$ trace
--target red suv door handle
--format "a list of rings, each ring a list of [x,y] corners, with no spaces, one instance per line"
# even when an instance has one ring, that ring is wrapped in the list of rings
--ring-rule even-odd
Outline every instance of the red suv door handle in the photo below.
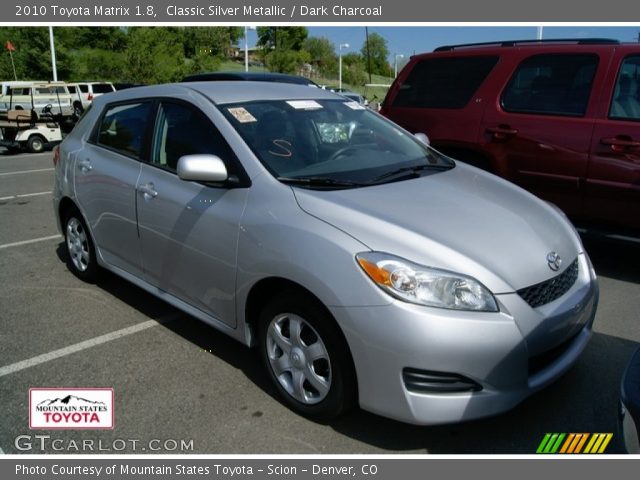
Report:
[[[617,151],[621,151],[627,149],[631,149],[640,147],[640,141],[634,141],[631,137],[625,136],[619,136],[615,137],[609,137],[600,139],[601,144],[610,146],[612,150]]]
[[[507,125],[499,125],[495,127],[488,127],[486,130],[487,133],[492,133],[495,140],[504,140],[510,137],[518,134],[518,130],[514,129]]]

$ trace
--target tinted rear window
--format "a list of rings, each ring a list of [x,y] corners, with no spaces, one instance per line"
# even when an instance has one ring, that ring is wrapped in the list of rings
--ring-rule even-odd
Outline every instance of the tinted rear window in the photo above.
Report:
[[[432,58],[423,60],[417,63],[407,78],[402,84],[393,102],[393,107],[441,108],[458,109],[464,107],[499,60],[497,56],[472,56],[466,57]]]
[[[585,114],[599,58],[593,54],[546,54],[533,56],[526,59],[521,63],[507,86],[502,96],[502,106],[506,111],[526,113],[577,116],[581,116]]]
[[[113,92],[114,91],[113,87],[109,84],[94,84],[92,87],[94,93],[101,93],[101,94]]]

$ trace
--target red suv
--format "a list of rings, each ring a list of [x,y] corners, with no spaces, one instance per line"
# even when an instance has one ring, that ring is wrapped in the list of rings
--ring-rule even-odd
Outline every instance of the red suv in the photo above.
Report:
[[[434,52],[413,56],[391,87],[383,105],[382,113],[411,132],[425,132],[433,146],[448,155],[493,172],[556,204],[577,222],[640,230],[640,44],[625,44],[605,39],[514,41],[501,43],[448,46],[437,48]]]

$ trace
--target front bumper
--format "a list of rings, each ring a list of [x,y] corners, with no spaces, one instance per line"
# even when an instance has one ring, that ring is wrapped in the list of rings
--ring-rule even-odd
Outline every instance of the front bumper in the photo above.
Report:
[[[574,364],[590,339],[598,300],[598,286],[587,255],[579,255],[580,275],[570,290],[557,300],[536,309],[531,308],[517,293],[496,295],[501,311],[494,313],[458,311],[423,307],[398,301],[382,307],[332,307],[331,311],[342,328],[350,348],[357,373],[360,405],[363,409],[409,423],[429,425],[460,422],[498,414],[511,409],[527,397],[556,380]],[[456,392],[420,392],[408,389],[403,378],[403,371],[408,368],[456,375],[472,381],[482,389]]]

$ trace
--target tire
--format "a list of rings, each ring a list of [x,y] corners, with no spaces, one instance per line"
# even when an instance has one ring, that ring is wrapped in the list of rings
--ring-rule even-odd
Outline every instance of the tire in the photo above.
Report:
[[[44,151],[45,147],[45,141],[41,136],[37,135],[32,135],[27,142],[27,148],[29,152],[34,153],[40,153]]]
[[[92,282],[97,279],[99,271],[93,241],[84,220],[77,210],[73,209],[65,216],[63,221],[65,245],[67,256],[67,266],[72,273],[83,281]]]
[[[282,401],[296,412],[316,420],[327,420],[337,417],[355,405],[357,397],[357,383],[352,359],[343,335],[328,312],[312,298],[292,292],[288,292],[276,298],[267,304],[260,314],[259,325],[260,354],[269,376],[275,386]],[[316,359],[309,359],[310,354]]]

